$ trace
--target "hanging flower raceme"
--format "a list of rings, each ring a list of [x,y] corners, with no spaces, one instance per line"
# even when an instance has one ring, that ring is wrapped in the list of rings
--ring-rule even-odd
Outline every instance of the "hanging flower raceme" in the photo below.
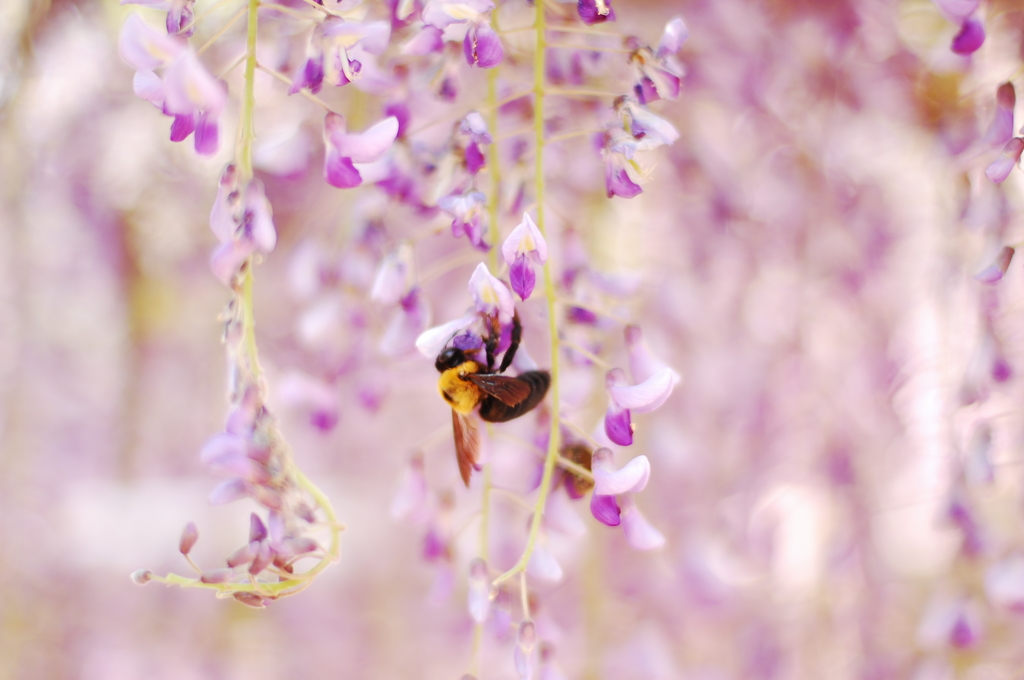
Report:
[[[324,178],[331,185],[340,188],[352,188],[362,184],[363,178],[355,164],[367,164],[381,159],[394,143],[398,133],[398,121],[394,116],[390,116],[361,133],[351,133],[347,132],[344,118],[338,114],[331,112],[324,117],[324,140],[326,149],[324,171]]]
[[[509,277],[512,289],[524,301],[529,298],[535,285],[536,276],[533,270],[533,264],[543,266],[547,259],[547,243],[529,214],[524,213],[523,220],[509,235],[502,247],[503,257],[510,268]]]
[[[365,23],[346,21],[339,17],[328,17],[314,28],[307,49],[307,58],[302,68],[294,78],[288,94],[294,94],[305,88],[314,93],[318,92],[324,84],[342,86],[354,81],[360,73],[364,64],[350,55],[350,51],[357,47],[371,55],[380,55],[387,48],[390,38],[390,25],[383,21]]]
[[[460,123],[459,132],[469,140],[465,147],[464,157],[466,169],[470,174],[475,175],[486,166],[486,159],[480,147],[482,145],[488,145],[492,143],[492,138],[488,131],[486,123],[481,115],[476,112],[471,112]]]
[[[665,538],[649,523],[636,506],[631,496],[645,488],[650,476],[650,465],[648,459],[642,455],[633,459],[620,469],[615,470],[612,451],[606,447],[593,452],[592,465],[594,484],[590,508],[595,519],[608,526],[622,526],[627,542],[637,550],[648,550],[663,546]]]
[[[606,376],[606,386],[609,396],[609,403],[604,422],[605,433],[612,442],[621,446],[630,446],[633,441],[634,425],[632,421],[632,412],[647,412],[655,410],[665,402],[681,379],[677,373],[654,356],[647,347],[639,327],[632,324],[625,329],[625,336],[629,357],[630,369],[634,383],[630,385],[623,370],[619,368],[611,369]]]
[[[472,245],[482,251],[488,251],[491,246],[483,240],[487,225],[485,219],[486,195],[478,191],[469,191],[463,194],[452,194],[441,199],[438,203],[438,207],[453,218],[452,227],[452,234],[457,238],[465,235]]]
[[[120,36],[120,49],[122,57],[137,70],[134,82],[136,94],[157,106],[166,115],[175,117],[171,127],[171,141],[182,141],[193,133],[196,152],[202,155],[213,155],[219,146],[218,119],[226,104],[227,97],[225,85],[211,75],[183,40],[161,33],[133,13],[125,23]],[[162,79],[154,71],[161,68],[165,69]]]
[[[211,259],[211,267],[215,275],[228,286],[232,285],[246,260],[256,252],[270,253],[276,245],[276,230],[273,222],[271,205],[265,195],[262,182],[253,178],[241,187],[236,166],[231,164],[226,167],[221,176],[218,189],[218,194],[211,212],[210,221],[211,229],[221,244],[214,252]]]
[[[683,70],[675,56],[688,36],[688,31],[681,17],[675,17],[667,23],[657,50],[637,44],[634,40],[630,60],[637,73],[634,92],[640,103],[645,104],[660,99],[677,99],[680,93]]]
[[[427,3],[422,12],[422,19],[426,26],[425,31],[431,28],[442,31],[452,24],[466,24],[466,32],[463,42],[463,52],[468,65],[483,68],[491,68],[496,66],[502,61],[504,54],[500,39],[491,26],[489,16],[495,5],[489,0],[432,0]],[[431,34],[432,41],[435,34]]]
[[[580,18],[587,26],[610,21],[615,21],[616,16],[614,11],[611,6],[611,0],[578,0],[577,7],[577,11]]]

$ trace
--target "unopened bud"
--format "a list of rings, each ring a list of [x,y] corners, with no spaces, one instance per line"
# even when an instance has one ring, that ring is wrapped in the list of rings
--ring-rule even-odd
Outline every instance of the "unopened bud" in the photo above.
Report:
[[[247,606],[255,608],[265,608],[266,604],[266,599],[258,594],[250,592],[236,592],[233,596],[237,601]]]
[[[186,526],[181,536],[179,544],[179,551],[184,555],[188,555],[197,541],[199,536],[197,527],[194,522],[189,522]]]
[[[134,583],[138,585],[143,585],[152,580],[153,575],[151,571],[147,569],[141,569],[131,573],[131,578]]]

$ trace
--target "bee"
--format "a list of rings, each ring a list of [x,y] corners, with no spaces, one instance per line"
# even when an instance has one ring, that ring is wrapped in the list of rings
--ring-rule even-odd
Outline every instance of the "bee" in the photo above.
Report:
[[[445,348],[437,357],[434,365],[440,374],[438,385],[440,394],[452,408],[452,420],[457,462],[462,479],[468,488],[472,468],[479,469],[478,459],[479,441],[476,427],[468,416],[479,406],[479,417],[488,422],[505,422],[523,415],[533,409],[543,400],[550,385],[550,374],[544,370],[527,371],[515,377],[501,374],[510,366],[521,341],[522,330],[518,315],[513,314],[510,346],[503,354],[498,369],[494,370],[495,356],[500,335],[500,326],[496,317],[490,318],[490,330],[485,345],[487,366],[483,366],[468,357],[464,351],[456,347]]]

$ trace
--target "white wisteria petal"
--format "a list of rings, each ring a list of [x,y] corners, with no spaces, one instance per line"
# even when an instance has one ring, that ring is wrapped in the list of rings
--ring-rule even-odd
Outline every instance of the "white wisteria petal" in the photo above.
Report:
[[[594,462],[593,473],[595,485],[594,493],[601,495],[614,495],[641,491],[647,484],[650,474],[650,464],[648,458],[644,455],[640,455],[630,461],[618,471],[611,466],[610,456],[604,459],[607,463],[598,465],[596,455]]]
[[[428,329],[419,336],[415,343],[417,349],[425,356],[431,360],[435,359],[450,339],[473,323],[477,317],[476,313],[471,313],[460,318]]]
[[[612,399],[619,407],[640,413],[652,411],[661,406],[671,394],[675,385],[679,381],[679,376],[669,368],[665,367],[640,384],[629,386],[618,385],[607,388]]]

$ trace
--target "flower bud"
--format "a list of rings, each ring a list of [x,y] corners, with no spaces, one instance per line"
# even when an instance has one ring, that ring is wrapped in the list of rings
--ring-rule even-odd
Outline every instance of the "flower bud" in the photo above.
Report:
[[[181,536],[179,544],[179,551],[184,555],[188,555],[198,539],[198,530],[194,522],[189,522],[186,526]]]

